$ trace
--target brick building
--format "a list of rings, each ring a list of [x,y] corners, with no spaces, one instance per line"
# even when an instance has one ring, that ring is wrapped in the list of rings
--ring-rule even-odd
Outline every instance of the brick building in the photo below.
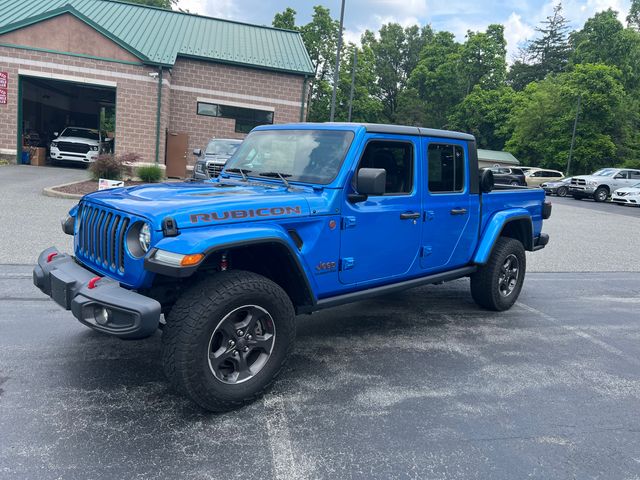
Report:
[[[7,0],[0,10],[0,155],[11,160],[28,145],[45,146],[65,126],[78,126],[98,129],[114,137],[115,153],[138,153],[145,162],[171,163],[193,148],[203,148],[210,138],[240,138],[258,124],[295,122],[304,119],[307,80],[314,70],[299,33],[109,0]]]

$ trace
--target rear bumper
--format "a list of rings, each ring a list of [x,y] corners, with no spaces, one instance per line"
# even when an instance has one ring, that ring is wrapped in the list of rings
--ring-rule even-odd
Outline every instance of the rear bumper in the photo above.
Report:
[[[548,244],[549,240],[549,235],[542,232],[539,236],[534,239],[534,246],[533,250],[536,251],[543,249]]]
[[[66,310],[71,310],[74,316],[82,323],[98,331],[127,339],[142,338],[152,335],[158,328],[162,306],[155,300],[124,288],[116,281],[105,277],[99,279],[91,289],[88,282],[97,276],[96,274],[79,265],[72,256],[61,253],[53,246],[41,252],[33,272],[33,281],[38,288]]]

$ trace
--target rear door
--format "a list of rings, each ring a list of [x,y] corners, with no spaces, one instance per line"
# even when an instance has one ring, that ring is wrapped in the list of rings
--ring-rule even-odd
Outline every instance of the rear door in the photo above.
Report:
[[[423,270],[434,271],[454,268],[467,264],[471,255],[470,250],[475,246],[478,224],[476,204],[470,201],[469,188],[469,168],[468,163],[469,155],[467,142],[461,141],[424,138],[423,143],[425,173],[423,177],[423,203],[425,212],[422,235],[421,266]]]
[[[387,172],[386,194],[382,196],[370,196],[366,201],[355,203],[349,202],[346,195],[344,200],[341,239],[340,282],[346,284],[361,283],[388,279],[405,274],[416,264],[420,246],[421,224],[421,185],[416,179],[420,178],[419,166],[416,161],[421,144],[414,137],[388,136],[377,134],[369,134],[365,139],[364,149],[353,178],[346,189],[346,193],[357,192],[355,188],[355,177],[358,168],[384,168]]]

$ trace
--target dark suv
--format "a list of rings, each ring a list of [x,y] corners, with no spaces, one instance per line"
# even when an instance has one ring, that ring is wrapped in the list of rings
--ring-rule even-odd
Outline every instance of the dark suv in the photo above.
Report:
[[[482,170],[489,169],[493,172],[494,180],[494,184],[502,184],[516,186],[526,186],[526,179],[524,173],[521,169],[517,168],[509,167],[491,167],[489,168],[485,168]]]

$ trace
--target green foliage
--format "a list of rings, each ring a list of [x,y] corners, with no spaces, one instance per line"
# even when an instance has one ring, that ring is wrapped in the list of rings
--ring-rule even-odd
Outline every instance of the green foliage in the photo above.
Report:
[[[580,29],[570,32],[560,4],[536,29],[534,37],[524,45],[508,68],[503,25],[489,25],[485,31],[467,33],[464,42],[459,42],[452,33],[416,25],[405,27],[395,23],[383,24],[378,32],[365,31],[358,46],[350,44],[343,48],[337,89],[336,120],[343,121],[348,119],[354,52],[358,55],[352,109],[352,121],[383,122],[468,131],[476,136],[480,147],[510,150],[522,163],[565,170],[578,103],[580,99],[571,173],[584,173],[609,165],[637,165],[640,159],[640,0],[632,0],[626,27],[619,21],[617,13],[611,9],[594,14]],[[311,22],[296,27],[296,11],[289,7],[274,17],[273,26],[300,31],[315,67],[307,98],[307,121],[328,121],[339,25],[328,9],[319,5],[314,8]]]
[[[164,173],[162,169],[157,165],[146,165],[137,168],[137,175],[143,182],[150,183],[156,183],[161,181],[164,177]]]
[[[275,15],[272,24],[273,27],[292,30],[297,30],[295,23],[295,18],[297,13],[292,7],[287,7],[284,11]]]
[[[502,150],[506,141],[509,137],[509,132],[507,126],[510,115],[516,101],[517,93],[510,87],[501,87],[490,90],[484,90],[477,84],[470,94],[465,97],[463,101],[456,106],[449,118],[449,128],[471,133],[476,136],[478,147],[496,150]]]
[[[623,107],[626,95],[617,68],[601,64],[580,64],[573,71],[530,84],[522,93],[521,101],[516,103],[511,118],[512,135],[505,148],[526,164],[564,170],[567,163],[573,125],[579,98],[580,106],[571,173],[586,173],[605,166],[617,165],[621,162],[616,139],[623,135]]]
[[[121,180],[125,171],[125,167],[124,160],[122,156],[117,157],[111,154],[100,154],[97,158],[89,167],[91,177],[95,180],[102,178],[112,180]]]

